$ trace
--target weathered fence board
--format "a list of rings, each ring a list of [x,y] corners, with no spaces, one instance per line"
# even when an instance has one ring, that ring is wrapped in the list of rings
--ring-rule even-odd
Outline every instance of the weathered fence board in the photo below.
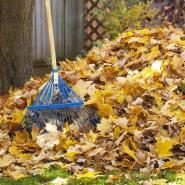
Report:
[[[65,11],[66,9],[65,16],[65,50],[66,56],[74,56],[80,53],[80,52],[83,48],[84,44],[84,35],[83,16],[83,12],[84,0],[66,0],[66,6]]]
[[[57,54],[57,58],[61,59],[62,58],[73,58],[80,53],[83,48],[84,41],[83,40],[83,12],[83,0],[52,0],[51,3],[53,18],[53,24],[55,40],[56,50]],[[33,41],[33,60],[45,59],[50,56],[49,45],[47,25],[46,14],[45,9],[44,0],[36,0],[35,10],[34,15]]]

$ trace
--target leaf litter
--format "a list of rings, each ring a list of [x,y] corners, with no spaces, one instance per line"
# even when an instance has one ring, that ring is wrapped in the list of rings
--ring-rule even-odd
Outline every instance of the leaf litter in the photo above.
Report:
[[[113,171],[124,168],[131,170],[135,169],[145,173],[156,173],[161,170],[168,169],[183,171],[185,167],[185,72],[185,36],[181,30],[171,28],[159,28],[136,30],[122,33],[115,41],[110,41],[106,40],[101,48],[94,48],[89,52],[85,58],[79,58],[75,61],[62,61],[60,73],[65,79],[85,101],[85,105],[97,110],[97,112],[101,119],[96,128],[88,132],[82,132],[74,125],[66,125],[62,132],[58,132],[56,126],[51,123],[47,124],[47,133],[34,127],[30,135],[26,130],[22,131],[18,130],[20,121],[25,113],[26,107],[30,105],[38,94],[40,86],[44,84],[50,76],[48,75],[42,78],[33,78],[21,89],[10,89],[9,94],[0,97],[0,174],[10,176],[17,179],[27,176],[28,173],[35,174],[41,173],[42,167],[56,164],[68,170],[78,177],[94,177],[101,172]]]

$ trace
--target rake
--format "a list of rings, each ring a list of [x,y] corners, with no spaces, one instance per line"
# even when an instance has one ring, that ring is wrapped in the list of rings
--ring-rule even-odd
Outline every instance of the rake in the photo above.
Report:
[[[45,127],[47,123],[51,123],[56,125],[58,129],[62,129],[66,122],[70,124],[75,123],[80,127],[84,127],[84,125],[93,125],[95,126],[99,119],[94,110],[84,106],[84,102],[67,84],[58,74],[58,70],[56,61],[56,57],[54,40],[54,36],[52,23],[51,8],[49,0],[45,0],[46,11],[47,15],[48,26],[50,45],[52,64],[53,69],[51,75],[50,80],[46,83],[38,96],[31,106],[29,106],[27,112],[23,118],[21,123],[21,127],[25,128],[30,131],[34,125],[41,129]]]

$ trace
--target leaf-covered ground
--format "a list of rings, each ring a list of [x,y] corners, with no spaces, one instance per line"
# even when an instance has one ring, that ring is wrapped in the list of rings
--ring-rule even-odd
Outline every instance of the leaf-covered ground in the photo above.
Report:
[[[46,125],[50,132],[44,135],[39,129],[34,128],[31,133],[32,139],[25,130],[23,132],[15,131],[26,110],[26,106],[30,105],[33,100],[37,95],[39,88],[49,77],[31,79],[21,90],[10,90],[9,94],[0,98],[0,174],[10,176],[18,179],[25,176],[29,173],[34,174],[39,174],[42,168],[55,164],[71,172],[79,178],[97,176],[104,172],[109,172],[122,169],[137,170],[146,174],[154,174],[166,169],[175,170],[180,174],[184,172],[185,162],[185,46],[185,35],[179,30],[172,28],[156,28],[151,30],[147,29],[123,33],[115,41],[106,41],[101,48],[95,48],[88,53],[87,57],[76,61],[71,61],[61,62],[61,69],[60,74],[74,89],[85,101],[86,106],[96,108],[101,120],[96,129],[87,133],[79,131],[76,125],[66,125],[62,133],[57,132],[55,126],[50,123]]]

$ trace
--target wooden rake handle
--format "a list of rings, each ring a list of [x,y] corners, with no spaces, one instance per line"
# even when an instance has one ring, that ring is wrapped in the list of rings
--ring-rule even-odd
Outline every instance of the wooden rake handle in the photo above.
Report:
[[[49,38],[50,44],[50,48],[52,63],[52,67],[54,70],[57,69],[56,54],[55,46],[54,37],[53,27],[52,18],[51,9],[50,0],[45,0],[46,11],[47,15],[48,26]]]

